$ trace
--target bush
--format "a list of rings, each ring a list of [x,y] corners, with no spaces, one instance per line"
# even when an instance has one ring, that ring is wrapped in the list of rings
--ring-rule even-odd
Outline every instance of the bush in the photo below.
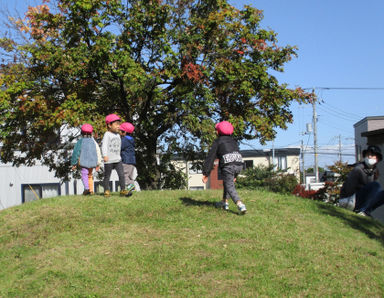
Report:
[[[238,177],[237,182],[237,188],[245,188],[254,190],[257,189],[266,189],[274,192],[285,193],[291,193],[297,183],[295,175],[290,174],[280,171],[273,171],[273,166],[265,167],[267,166],[259,165],[253,168],[249,168],[242,172],[242,174]]]
[[[338,161],[333,165],[327,167],[333,172],[339,174],[334,182],[325,182],[325,186],[317,191],[316,195],[315,195],[314,199],[323,201],[329,203],[335,203],[338,201],[340,194],[340,190],[342,185],[345,181],[348,175],[352,168],[346,163]]]
[[[312,190],[306,190],[304,185],[299,184],[298,183],[292,192],[292,194],[303,198],[307,198],[314,199],[317,192],[318,191]]]
[[[336,203],[339,197],[340,193],[340,187],[337,183],[333,182],[325,182],[325,186],[317,191],[314,197],[314,199],[323,201],[329,203]]]
[[[254,190],[257,189],[264,188],[265,186],[265,180],[268,178],[272,177],[273,174],[272,167],[268,167],[261,165],[260,165],[253,168],[248,168],[241,173],[237,179],[237,188],[245,188]]]
[[[274,192],[283,193],[291,193],[294,189],[298,182],[296,176],[292,174],[281,174],[280,172],[280,174],[274,177],[268,178],[265,180],[265,186],[270,190]]]

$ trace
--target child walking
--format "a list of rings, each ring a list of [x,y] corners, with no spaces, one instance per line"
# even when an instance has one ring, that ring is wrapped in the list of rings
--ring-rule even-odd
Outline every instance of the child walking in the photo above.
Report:
[[[75,145],[72,156],[71,160],[72,170],[75,170],[78,165],[80,166],[81,170],[81,177],[84,187],[83,195],[87,195],[94,194],[93,173],[94,168],[99,172],[101,161],[101,154],[100,149],[98,145],[94,139],[92,135],[93,129],[92,125],[85,123],[81,128],[81,132],[82,138],[79,139]]]
[[[117,173],[119,178],[120,192],[120,196],[125,196],[129,193],[125,188],[125,183],[124,176],[123,167],[120,154],[121,146],[121,139],[119,134],[120,130],[120,124],[121,120],[120,117],[114,114],[108,114],[105,119],[107,127],[107,132],[104,134],[102,142],[102,154],[104,162],[104,181],[103,179],[104,194],[105,198],[110,196],[109,180],[113,169],[115,169]]]
[[[123,165],[126,186],[126,188],[130,195],[134,189],[135,191],[135,184],[134,186],[135,178],[135,168],[136,163],[135,152],[135,143],[132,134],[135,128],[132,123],[125,122],[120,125],[121,137],[122,135],[121,144],[121,154]]]
[[[245,214],[247,210],[245,205],[241,201],[235,188],[234,182],[237,176],[243,170],[243,162],[241,154],[239,152],[239,148],[237,142],[232,138],[233,128],[232,124],[227,121],[223,121],[215,125],[215,127],[218,137],[211,146],[203,166],[203,183],[206,183],[214,164],[215,159],[219,158],[219,166],[222,172],[224,189],[222,201],[216,203],[216,206],[229,211],[228,199],[230,197],[237,206],[240,213]]]

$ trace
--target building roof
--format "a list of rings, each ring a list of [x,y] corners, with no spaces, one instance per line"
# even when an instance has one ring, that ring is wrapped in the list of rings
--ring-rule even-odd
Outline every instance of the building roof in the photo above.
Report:
[[[374,130],[361,133],[361,136],[364,137],[376,136],[383,135],[384,133],[384,129],[376,129],[378,130]]]
[[[263,150],[259,149],[261,150],[240,150],[240,152],[243,158],[261,157],[272,156],[273,154],[272,149],[265,149]],[[274,154],[276,157],[281,156],[299,156],[300,154],[300,148],[277,148],[279,149],[274,149]],[[182,154],[176,154],[172,156],[172,160],[185,160],[185,159]]]
[[[367,122],[371,120],[384,120],[384,116],[369,116],[367,117],[366,117],[355,123],[353,126],[356,127],[360,125],[365,122]]]
[[[240,153],[241,153],[243,157],[254,157],[267,156],[271,156],[273,155],[273,151],[272,149],[268,149],[266,150],[241,150]],[[279,149],[274,149],[274,155],[276,156],[280,156],[299,155],[300,153],[300,148],[277,148]]]

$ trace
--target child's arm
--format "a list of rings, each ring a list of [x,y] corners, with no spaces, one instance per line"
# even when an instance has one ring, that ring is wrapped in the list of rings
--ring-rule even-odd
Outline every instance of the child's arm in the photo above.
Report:
[[[102,160],[100,147],[99,146],[95,140],[94,140],[96,148],[97,158],[97,164],[96,171],[99,171]]]
[[[103,137],[102,141],[102,145],[101,149],[104,162],[107,162],[108,160],[108,155],[107,157],[108,149],[108,143],[109,139],[108,137],[108,133],[106,132]]]
[[[78,163],[80,157],[81,151],[81,149],[82,139],[79,139],[76,143],[74,147],[73,152],[71,159],[72,170],[74,170],[76,167]]]
[[[210,149],[206,158],[203,165],[203,181],[205,184],[204,179],[205,176],[206,178],[206,182],[208,179],[208,177],[213,167],[213,165],[217,155],[218,146],[218,142],[216,139],[212,145],[211,149]]]

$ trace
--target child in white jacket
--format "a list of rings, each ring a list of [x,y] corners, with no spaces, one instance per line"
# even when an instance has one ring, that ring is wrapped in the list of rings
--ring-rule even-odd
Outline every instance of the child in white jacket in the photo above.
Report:
[[[111,114],[106,116],[107,132],[104,134],[102,142],[102,154],[104,162],[104,181],[103,179],[104,194],[105,198],[110,196],[110,191],[109,182],[112,170],[115,169],[117,172],[119,178],[120,192],[120,196],[127,196],[128,192],[125,188],[125,180],[124,175],[123,166],[120,153],[121,148],[120,127],[121,118],[115,114]]]

